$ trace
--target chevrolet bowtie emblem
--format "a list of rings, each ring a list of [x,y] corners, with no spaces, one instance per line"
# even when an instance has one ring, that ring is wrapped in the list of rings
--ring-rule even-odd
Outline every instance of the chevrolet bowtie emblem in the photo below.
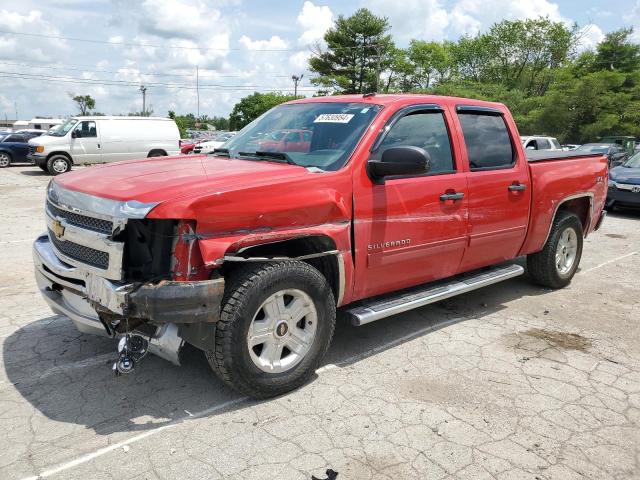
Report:
[[[55,237],[59,239],[63,236],[65,231],[65,227],[59,221],[55,220],[53,222],[52,229],[55,236]]]

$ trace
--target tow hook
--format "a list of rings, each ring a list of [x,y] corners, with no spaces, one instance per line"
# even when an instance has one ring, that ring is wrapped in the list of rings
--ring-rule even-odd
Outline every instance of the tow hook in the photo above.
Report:
[[[117,349],[119,355],[117,361],[113,364],[112,369],[116,376],[123,374],[127,374],[132,372],[138,362],[147,354],[149,345],[148,341],[140,335],[128,333],[119,340]]]

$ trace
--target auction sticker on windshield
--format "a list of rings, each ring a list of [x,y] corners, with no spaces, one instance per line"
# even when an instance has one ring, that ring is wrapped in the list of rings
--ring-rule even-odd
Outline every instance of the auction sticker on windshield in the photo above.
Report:
[[[352,114],[320,114],[314,121],[314,123],[347,123],[355,116]]]

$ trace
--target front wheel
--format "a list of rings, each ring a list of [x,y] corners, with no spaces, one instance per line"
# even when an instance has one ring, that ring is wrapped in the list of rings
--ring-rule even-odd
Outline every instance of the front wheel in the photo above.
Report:
[[[5,152],[0,152],[0,168],[4,168],[8,167],[11,163],[11,158],[9,154]]]
[[[47,164],[47,171],[52,175],[57,175],[65,173],[71,170],[71,162],[66,156],[62,155],[55,155],[48,159]]]
[[[527,257],[527,267],[529,275],[537,284],[554,289],[562,288],[570,283],[578,268],[582,253],[583,245],[583,229],[579,218],[574,214],[564,211],[560,211],[554,220],[547,242],[541,251]]]
[[[304,384],[316,370],[329,347],[335,326],[336,307],[332,291],[323,275],[309,264],[297,261],[285,261],[240,269],[232,275],[228,283],[220,319],[216,325],[215,348],[205,353],[213,370],[226,384],[239,391],[255,398],[268,398],[288,392]]]

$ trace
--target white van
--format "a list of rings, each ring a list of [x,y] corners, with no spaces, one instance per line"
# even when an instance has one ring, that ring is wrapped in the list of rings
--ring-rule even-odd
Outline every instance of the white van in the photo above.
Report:
[[[92,164],[179,154],[179,131],[174,120],[166,118],[150,117],[88,116],[70,118],[55,131],[33,139],[29,143],[28,160],[54,176],[69,171],[73,165]]]

